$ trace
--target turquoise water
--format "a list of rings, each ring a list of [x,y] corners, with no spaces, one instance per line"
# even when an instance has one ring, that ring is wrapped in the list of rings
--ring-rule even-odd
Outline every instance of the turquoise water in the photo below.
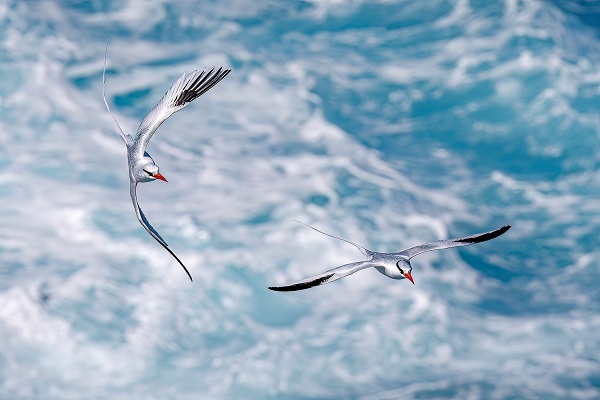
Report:
[[[0,2],[0,239],[0,399],[592,399],[600,397],[600,228],[599,132],[600,76],[600,3],[587,1],[281,1],[21,1]],[[179,266],[137,223],[129,197],[125,149],[100,97],[105,40],[109,39],[107,96],[123,128],[130,133],[182,72],[215,65],[234,69],[220,84],[161,126],[148,149],[168,180],[139,186],[139,201],[149,220],[189,268],[196,281],[191,284]],[[414,286],[367,270],[325,286],[294,293],[272,293],[266,287],[295,281],[361,258],[355,248],[312,231],[292,221],[298,219],[377,251],[397,251],[426,241],[474,234],[512,223],[510,232],[485,244],[421,255],[413,260]]]

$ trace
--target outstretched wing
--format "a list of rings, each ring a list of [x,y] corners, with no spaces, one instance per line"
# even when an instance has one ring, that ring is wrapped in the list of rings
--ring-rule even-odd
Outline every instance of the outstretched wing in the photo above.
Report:
[[[188,104],[209,90],[227,75],[232,70],[220,68],[216,71],[214,67],[210,70],[195,71],[188,75],[184,73],[171,88],[170,88],[159,102],[145,117],[138,128],[134,144],[134,153],[141,157],[144,153],[149,141],[154,133],[162,123],[174,113],[182,109]]]
[[[138,219],[141,224],[151,236],[165,248],[177,261],[183,268],[187,274],[191,281],[193,281],[192,277],[190,273],[185,266],[181,261],[168,246],[164,240],[159,234],[151,225],[146,218],[143,212],[139,206],[137,199],[137,183],[133,181],[130,185],[130,193],[136,214]]]
[[[366,268],[375,266],[377,264],[367,261],[357,262],[343,265],[320,274],[289,285],[274,287],[269,287],[269,289],[276,291],[296,291],[310,288],[332,282]]]
[[[503,234],[509,230],[512,226],[508,225],[495,230],[466,237],[454,239],[441,240],[413,247],[396,254],[408,257],[409,259],[419,254],[430,251],[462,246],[466,246],[490,240],[495,238]]]

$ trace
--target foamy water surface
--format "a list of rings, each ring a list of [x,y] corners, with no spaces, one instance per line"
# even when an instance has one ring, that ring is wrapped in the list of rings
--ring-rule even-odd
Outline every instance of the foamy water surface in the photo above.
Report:
[[[514,0],[494,1],[255,1],[229,0],[206,4],[190,0],[126,1],[5,1],[0,4],[0,221],[0,399],[533,399],[600,398],[600,202],[600,113],[600,8],[592,2]],[[107,96],[125,132],[133,133],[144,116],[183,72],[215,65],[234,69],[219,85],[163,124],[147,148],[169,181],[139,185],[139,202],[150,221],[189,268],[196,281],[192,285],[176,262],[140,227],[129,200],[126,150],[101,99],[102,63],[107,38],[109,42]],[[366,270],[326,286],[293,293],[273,293],[265,287],[299,280],[362,257],[354,248],[293,222],[295,218],[378,251],[398,251],[425,241],[470,235],[512,223],[509,233],[484,244],[422,255],[412,261],[415,286]]]

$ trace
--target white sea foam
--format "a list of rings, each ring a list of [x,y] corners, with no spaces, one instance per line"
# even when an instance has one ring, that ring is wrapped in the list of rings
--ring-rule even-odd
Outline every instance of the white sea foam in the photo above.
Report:
[[[1,8],[4,80],[0,85],[0,194],[2,222],[0,304],[0,398],[179,398],[487,398],[526,397],[593,398],[598,396],[597,239],[597,148],[598,48],[594,31],[546,2],[528,1],[475,5],[465,1],[429,3],[312,1],[305,4],[272,2],[203,4],[167,1],[65,4],[16,2]],[[149,219],[191,271],[196,281],[191,285],[179,265],[137,224],[129,198],[125,149],[101,100],[102,56],[109,37],[107,93],[113,112],[129,133],[182,72],[214,65],[234,67],[227,79],[161,126],[148,149],[170,182],[140,185],[139,201]],[[464,249],[429,253],[413,260],[415,286],[366,270],[330,285],[290,294],[269,292],[265,286],[294,281],[362,257],[353,247],[293,223],[296,218],[377,251],[395,251],[427,241],[476,233],[510,223],[514,228],[496,240]]]

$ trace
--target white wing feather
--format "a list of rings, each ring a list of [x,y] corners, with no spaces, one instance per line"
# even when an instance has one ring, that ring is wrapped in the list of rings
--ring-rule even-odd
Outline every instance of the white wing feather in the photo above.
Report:
[[[214,86],[228,74],[232,70],[219,68],[217,71],[214,67],[210,70],[195,71],[188,75],[184,74],[176,81],[159,102],[145,117],[138,128],[133,146],[134,153],[139,157],[143,156],[149,141],[154,133],[162,123],[174,113],[180,110]]]
[[[508,225],[495,230],[461,238],[441,240],[412,247],[396,254],[408,257],[409,259],[419,254],[430,251],[444,249],[454,247],[466,246],[490,240],[495,238],[503,234],[512,227]]]
[[[275,287],[269,287],[269,289],[276,291],[294,291],[301,290],[329,283],[359,271],[363,269],[376,266],[376,264],[368,261],[357,262],[343,265],[320,274],[294,283],[287,285]]]

